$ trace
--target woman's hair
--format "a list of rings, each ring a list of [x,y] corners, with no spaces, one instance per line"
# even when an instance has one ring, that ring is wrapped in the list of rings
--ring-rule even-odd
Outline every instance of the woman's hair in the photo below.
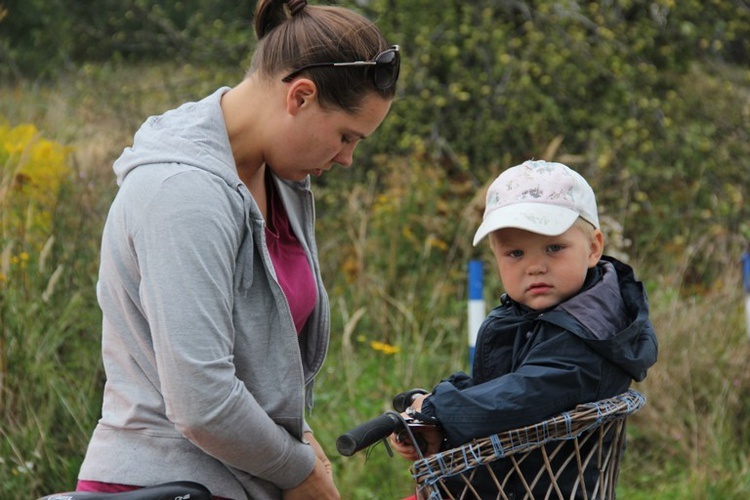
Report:
[[[389,46],[377,27],[363,16],[343,7],[331,6],[309,6],[305,0],[259,0],[255,9],[254,25],[258,43],[247,74],[256,73],[264,77],[276,77],[314,63],[335,62],[369,61]],[[394,98],[395,84],[385,89],[378,89],[373,82],[372,73],[374,66],[348,67],[328,67],[307,68],[304,73],[316,84],[321,105],[335,107],[348,111],[356,111],[367,94],[374,91],[384,98]]]

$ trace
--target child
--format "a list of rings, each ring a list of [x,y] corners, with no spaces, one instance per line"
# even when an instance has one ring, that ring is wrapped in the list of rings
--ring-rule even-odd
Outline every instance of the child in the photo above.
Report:
[[[474,246],[487,236],[506,293],[480,326],[471,376],[459,372],[438,384],[429,395],[418,397],[406,413],[421,419],[435,421],[443,431],[424,432],[429,455],[439,451],[441,446],[453,447],[481,437],[538,422],[582,403],[595,401],[626,392],[632,380],[642,381],[657,358],[657,340],[648,316],[647,300],[642,284],[636,280],[630,266],[602,254],[604,242],[600,229],[594,192],[581,176],[563,164],[543,161],[528,161],[504,172],[489,186],[483,220],[473,239]],[[395,435],[391,437],[394,449],[409,460],[419,458],[411,443],[398,442]],[[508,485],[506,493],[512,490],[522,497],[521,485]]]

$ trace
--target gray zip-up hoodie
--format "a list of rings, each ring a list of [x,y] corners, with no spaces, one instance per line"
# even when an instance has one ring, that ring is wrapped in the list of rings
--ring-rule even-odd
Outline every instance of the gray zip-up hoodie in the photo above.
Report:
[[[114,166],[120,188],[112,205],[103,231],[98,297],[103,314],[103,360],[107,378],[101,419],[92,435],[79,479],[146,486],[171,480],[192,480],[205,484],[215,496],[237,499],[280,499],[282,490],[300,484],[314,468],[314,452],[303,436],[305,406],[311,407],[313,379],[325,359],[329,335],[329,305],[320,275],[314,232],[314,203],[308,180],[297,183],[274,178],[292,227],[306,251],[318,287],[317,305],[299,337],[267,251],[263,215],[237,173],[220,106],[221,97],[229,88],[220,89],[205,99],[148,119]]]

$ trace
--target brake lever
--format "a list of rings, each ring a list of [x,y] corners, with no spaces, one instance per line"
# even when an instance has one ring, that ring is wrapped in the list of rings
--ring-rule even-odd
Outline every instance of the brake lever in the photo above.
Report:
[[[427,390],[419,388],[416,388],[397,394],[393,399],[392,405],[395,410],[402,413],[405,412],[407,407],[411,406],[412,403],[415,397],[419,395],[424,395],[430,393]]]

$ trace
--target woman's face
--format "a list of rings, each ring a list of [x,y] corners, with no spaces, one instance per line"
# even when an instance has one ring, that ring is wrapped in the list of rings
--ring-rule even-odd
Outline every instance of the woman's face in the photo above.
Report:
[[[346,167],[351,166],[354,151],[359,142],[372,134],[382,122],[389,111],[392,101],[381,97],[373,92],[365,97],[359,110],[353,114],[339,110],[323,109],[318,102],[316,93],[307,96],[295,96],[293,103],[287,105],[288,118],[285,136],[276,138],[275,151],[272,157],[266,157],[266,161],[275,174],[284,179],[295,181],[303,180],[307,175],[319,176],[328,171],[336,164]]]

